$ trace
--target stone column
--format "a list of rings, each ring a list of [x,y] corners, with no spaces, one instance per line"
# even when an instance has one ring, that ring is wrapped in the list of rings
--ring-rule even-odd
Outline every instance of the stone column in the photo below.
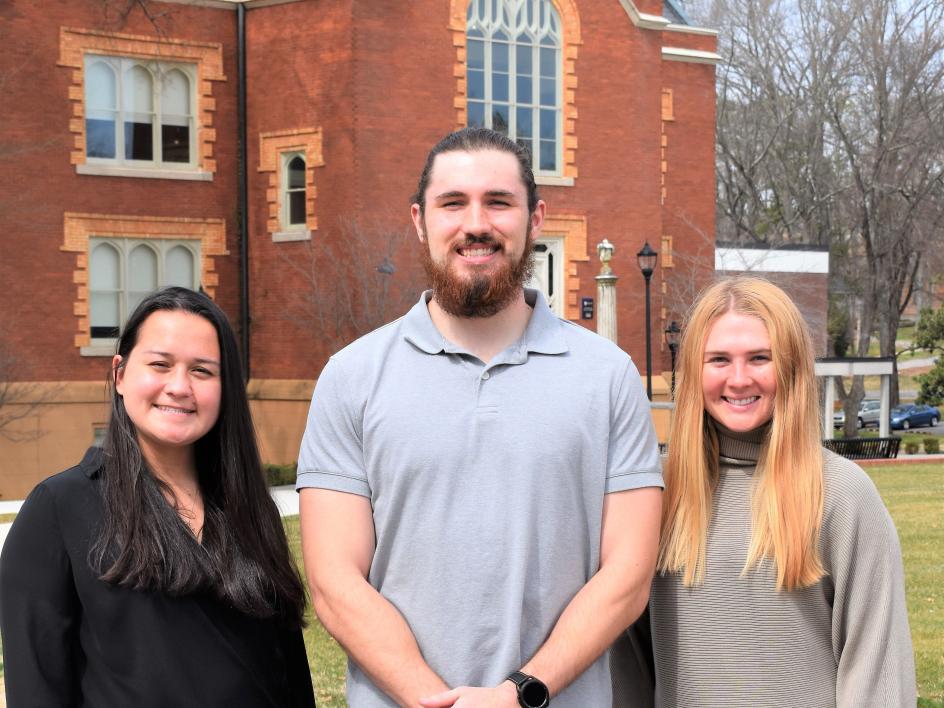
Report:
[[[824,399],[823,420],[822,429],[823,439],[832,439],[834,435],[833,421],[835,398],[835,381],[833,376],[826,376],[824,380]]]
[[[596,278],[598,289],[597,333],[617,343],[617,336],[616,282],[618,278],[613,272],[610,263],[615,247],[605,238],[604,240],[596,246],[601,263],[600,273]]]

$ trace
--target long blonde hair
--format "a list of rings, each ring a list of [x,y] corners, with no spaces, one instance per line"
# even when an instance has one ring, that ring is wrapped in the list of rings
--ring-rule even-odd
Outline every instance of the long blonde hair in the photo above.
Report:
[[[706,546],[714,492],[719,478],[719,444],[716,430],[705,410],[702,380],[704,349],[709,331],[718,318],[730,311],[759,318],[767,328],[777,382],[771,425],[758,462],[757,482],[752,501],[752,536],[743,574],[767,557],[776,562],[777,588],[789,590],[814,584],[824,575],[818,545],[823,512],[823,465],[818,418],[818,399],[811,339],[798,308],[780,288],[760,278],[743,276],[715,282],[700,295],[689,315],[679,350],[676,407],[670,430],[658,568],[662,572],[680,572],[686,587],[704,582],[707,561]]]

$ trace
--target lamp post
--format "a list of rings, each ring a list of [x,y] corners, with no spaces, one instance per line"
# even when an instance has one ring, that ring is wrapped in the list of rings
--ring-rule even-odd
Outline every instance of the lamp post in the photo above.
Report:
[[[677,322],[673,319],[664,331],[665,339],[670,351],[671,359],[671,398],[674,402],[676,356],[681,330]]]
[[[637,253],[637,262],[645,281],[645,301],[646,305],[645,312],[646,336],[646,363],[647,395],[650,401],[652,400],[651,349],[650,292],[650,280],[655,267],[658,254],[646,241],[641,251]]]

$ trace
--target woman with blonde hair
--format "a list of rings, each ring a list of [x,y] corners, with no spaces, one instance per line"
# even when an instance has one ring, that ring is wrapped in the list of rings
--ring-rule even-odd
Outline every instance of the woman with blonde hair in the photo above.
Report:
[[[822,448],[818,418],[818,398],[811,339],[798,309],[779,287],[758,278],[742,277],[715,282],[696,300],[684,331],[679,354],[679,381],[669,443],[659,559],[649,606],[656,706],[915,706],[914,663],[905,603],[902,561],[896,531],[873,483],[859,466]]]

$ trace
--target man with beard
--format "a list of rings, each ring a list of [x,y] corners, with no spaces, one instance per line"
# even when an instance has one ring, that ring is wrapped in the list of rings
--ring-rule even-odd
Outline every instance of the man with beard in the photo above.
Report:
[[[474,127],[447,136],[430,152],[411,209],[431,287],[404,317],[363,337],[331,358],[318,381],[299,458],[302,539],[306,570],[317,615],[350,656],[346,690],[351,708],[383,706],[562,706],[590,708],[610,706],[611,690],[605,650],[645,607],[656,557],[662,482],[654,433],[640,377],[628,356],[604,338],[554,316],[539,292],[522,288],[529,275],[532,249],[543,222],[546,204],[538,199],[528,151],[494,131]]]

